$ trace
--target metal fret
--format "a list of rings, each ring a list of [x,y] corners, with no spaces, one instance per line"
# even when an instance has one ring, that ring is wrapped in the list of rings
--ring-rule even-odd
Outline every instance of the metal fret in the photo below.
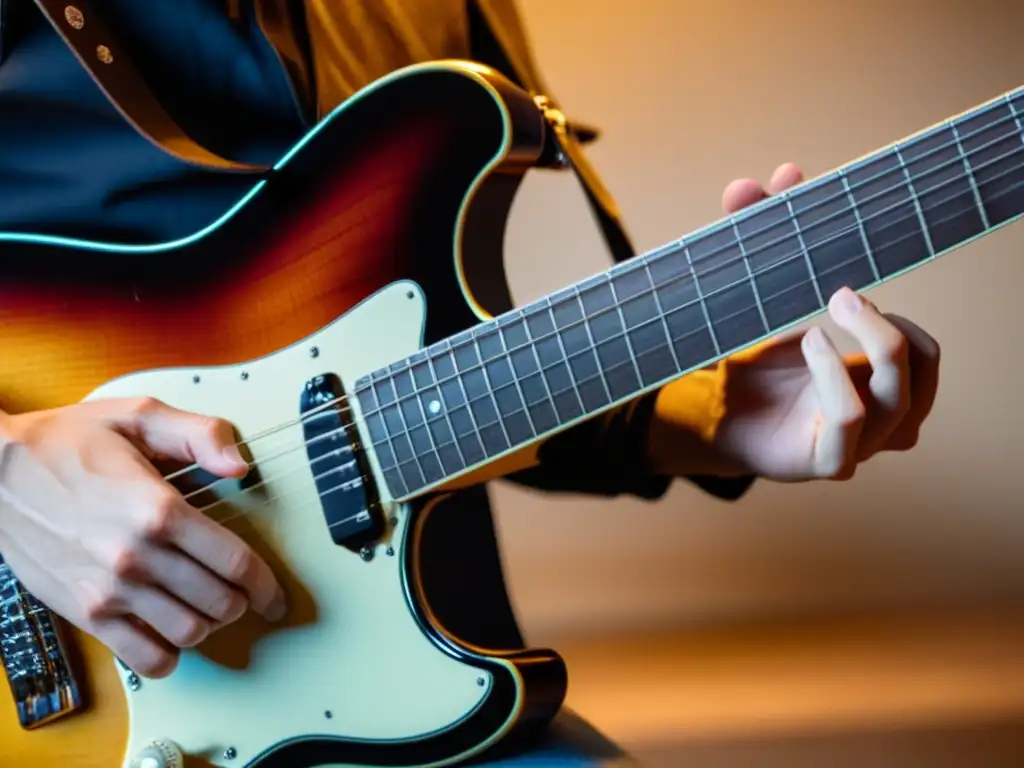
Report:
[[[1018,217],[1024,212],[1024,136],[1011,99],[1007,96],[986,109],[958,118],[956,122],[959,136],[989,226],[996,226]]]
[[[559,423],[557,407],[555,403],[554,394],[551,390],[544,372],[544,366],[540,358],[537,347],[537,343],[538,339],[534,338],[533,332],[524,314],[524,327],[529,338],[529,342],[528,346],[537,365],[537,376],[546,393],[547,403],[550,407],[555,423]],[[531,414],[531,419],[536,420],[536,414]],[[537,401],[536,405],[543,404],[543,401]],[[527,409],[531,405],[527,404]]]
[[[746,269],[754,297],[756,306],[766,333],[770,333],[772,329],[768,321],[763,304],[760,297],[755,277],[750,265],[750,262],[746,252],[742,236],[740,232],[735,218],[731,218],[731,222],[732,230],[736,237],[736,241],[740,252],[740,256]]]
[[[820,288],[819,282],[812,263],[809,250],[802,234],[802,228],[793,206],[791,198],[791,194],[788,192],[783,193],[782,197],[786,204],[790,217],[794,223],[797,238],[817,297],[821,307],[826,307],[826,301]]]
[[[495,417],[506,445],[498,451],[491,453],[485,442],[484,449],[488,456],[493,456],[506,450],[513,444],[509,437],[501,411],[498,405],[490,375],[488,373],[486,364],[480,344],[478,336],[474,333],[472,337],[475,348],[480,360],[481,372],[487,384],[486,388],[487,394],[477,400],[489,398],[495,410]],[[474,421],[481,433],[483,439],[482,429],[491,426],[490,424],[480,426],[473,415]]]
[[[629,328],[623,312],[622,305],[626,299],[621,299],[615,302],[615,306],[622,328],[622,333],[629,355],[633,370],[636,375],[636,380],[639,386],[643,387],[643,378],[633,345],[629,335]],[[615,284],[614,275],[610,281],[613,293],[618,299],[619,293]],[[635,268],[631,264],[622,271],[627,273]],[[631,298],[635,298],[638,294],[634,294]]]
[[[393,495],[402,496],[411,489],[402,471],[402,465],[394,436],[387,422],[385,411],[386,406],[380,394],[384,385],[395,389],[389,372],[385,369],[376,372],[357,382],[353,394],[357,398],[370,437],[369,441],[375,451]]]
[[[1024,142],[1024,123],[1022,120],[1021,114],[1016,108],[1013,102],[1013,93],[1008,93],[1003,96],[1003,100],[1006,104],[1010,111],[1011,116],[1014,120],[1021,135],[1022,142]],[[1022,92],[1017,92],[1017,96],[1020,96]]]
[[[465,386],[463,378],[463,373],[459,371],[450,343],[448,354],[451,355],[454,373],[449,381],[454,380],[458,385],[463,398],[463,405],[458,407],[464,407],[472,431],[464,434],[473,437],[479,446],[481,454],[481,460],[487,456],[485,445],[471,410],[469,393]],[[465,454],[465,448],[461,444],[459,434],[454,428],[453,421],[453,430],[456,441],[460,446],[460,453]],[[474,462],[469,462],[466,466],[471,466]],[[448,416],[451,417],[451,411]]]
[[[414,462],[422,478],[424,484],[429,483],[428,476],[421,459],[420,453],[413,442],[410,429],[403,410],[402,405],[403,396],[399,394],[397,384],[392,373],[391,384],[395,390],[396,398],[394,405],[395,410],[403,426],[403,431],[397,437],[404,437],[408,440],[413,462]],[[401,461],[399,464],[401,468]]]
[[[854,198],[848,179],[842,168],[838,173],[839,177],[842,182],[846,196],[850,203],[850,207],[857,224],[867,259],[871,268],[876,281],[881,281],[882,277],[875,259],[872,254],[872,250],[865,227],[863,219],[861,217],[858,204]]]
[[[704,315],[712,342],[715,349],[716,355],[722,355],[722,350],[718,340],[716,331],[710,315],[704,295],[691,256],[689,249],[684,239],[680,243],[680,247],[684,256],[693,279],[693,283],[697,294],[699,303]]]
[[[604,370],[597,355],[598,346],[593,334],[585,304],[584,304],[581,293],[578,287],[574,286],[574,294],[579,305],[583,315],[583,319],[582,323],[591,346],[598,372],[598,376],[610,404],[615,400],[613,395]],[[615,291],[611,286],[611,280],[608,279],[608,283],[610,290]]]
[[[666,336],[666,345],[671,355],[675,368],[677,372],[684,370],[684,366],[680,362],[674,346],[671,331],[668,325],[667,319],[668,313],[662,304],[658,291],[658,286],[651,270],[649,261],[646,257],[642,257],[641,261],[646,272],[647,277],[652,287],[652,294],[658,310],[658,315],[657,319]]]
[[[923,235],[932,259],[935,259],[937,254],[932,243],[931,235],[920,201],[919,197],[913,185],[913,179],[900,151],[898,143],[894,147],[894,152],[906,179],[911,200],[915,208],[922,229]]]
[[[443,394],[441,390],[441,380],[436,370],[434,363],[434,358],[428,353],[425,358],[435,384],[438,394],[439,409],[452,435],[452,440],[458,454],[463,468],[468,468],[470,464],[466,457],[451,419],[447,405],[445,404]]]
[[[557,342],[562,355],[562,359],[569,373],[569,389],[555,392],[549,388],[552,393],[554,410],[561,426],[573,418],[563,419],[558,406],[557,398],[566,391],[571,391],[582,412],[586,410],[572,374],[569,359],[569,355],[565,347],[557,320],[554,314],[554,309],[551,299],[546,297],[544,303],[548,315],[551,321],[553,328],[552,334]],[[545,371],[551,368],[542,366],[541,374],[546,382],[547,378]]]
[[[416,406],[423,420],[422,426],[428,442],[438,464],[439,474],[443,477],[445,472],[444,463],[440,452],[440,448],[430,429],[430,423],[427,412],[423,404],[421,395],[425,390],[419,387],[412,372],[412,367],[410,367],[409,374],[412,384],[412,391],[407,397],[416,401]],[[413,440],[412,430],[409,430],[410,442],[415,453],[420,454]],[[424,478],[427,479],[424,471]]]
[[[535,437],[541,434],[537,428],[532,415],[529,411],[527,400],[518,376],[516,373],[511,356],[512,350],[509,348],[504,335],[499,327],[499,336],[504,354],[508,360],[508,363],[511,370],[513,385],[515,387],[522,404],[523,411],[529,423],[532,435],[530,436]],[[522,322],[525,330],[525,321],[517,316],[515,322]]]
[[[958,152],[961,158],[966,177],[970,185],[975,202],[985,230],[991,227],[974,174],[969,161],[968,155],[963,146],[959,133],[957,125],[951,121],[947,121],[947,125],[955,141]]]

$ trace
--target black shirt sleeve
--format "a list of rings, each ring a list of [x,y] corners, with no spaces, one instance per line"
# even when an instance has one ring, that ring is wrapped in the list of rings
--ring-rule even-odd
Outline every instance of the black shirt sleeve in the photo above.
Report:
[[[675,478],[651,473],[645,465],[647,431],[658,393],[654,392],[600,416],[577,425],[549,439],[538,452],[538,464],[510,475],[507,479],[524,486],[542,491],[577,493],[611,497],[626,495],[650,501],[658,500],[664,496]],[[740,499],[754,483],[754,476],[726,477],[695,475],[685,478],[716,498],[731,501]]]

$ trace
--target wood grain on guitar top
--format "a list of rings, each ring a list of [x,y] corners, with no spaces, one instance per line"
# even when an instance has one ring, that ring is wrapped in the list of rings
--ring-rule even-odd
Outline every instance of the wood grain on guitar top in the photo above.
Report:
[[[454,228],[467,191],[496,149],[500,123],[494,109],[486,126],[460,112],[459,88],[448,88],[448,98],[416,97],[417,88],[396,89],[389,100],[371,100],[331,131],[325,131],[270,179],[265,188],[219,230],[197,242],[163,252],[125,254],[0,242],[0,408],[15,413],[74,404],[111,379],[145,370],[237,364],[295,345],[396,279],[412,279],[422,286],[429,302],[427,339],[465,328],[476,320],[460,288]],[[88,709],[30,733],[19,728],[10,697],[0,693],[0,766],[59,765],[63,768],[113,768],[123,764],[129,725],[123,690],[109,651],[84,633],[74,632],[70,641],[78,648]]]

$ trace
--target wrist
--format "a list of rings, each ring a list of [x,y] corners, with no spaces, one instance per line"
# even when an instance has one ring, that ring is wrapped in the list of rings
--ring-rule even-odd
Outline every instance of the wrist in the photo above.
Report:
[[[724,360],[714,367],[697,371],[667,385],[658,392],[651,415],[646,444],[648,468],[655,474],[679,477],[706,475],[725,477],[741,476],[748,473],[742,465],[723,453],[717,445],[719,430],[727,414],[726,392],[727,364]]]

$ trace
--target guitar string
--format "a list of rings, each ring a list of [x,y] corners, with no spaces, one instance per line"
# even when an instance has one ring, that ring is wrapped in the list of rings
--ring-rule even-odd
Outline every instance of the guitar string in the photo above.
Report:
[[[949,165],[961,164],[972,156],[992,147],[1005,140],[1018,137],[1018,133],[1014,131],[1000,136],[968,152],[961,152],[958,157],[940,164],[929,170],[928,173],[933,173]],[[722,269],[758,255],[769,248],[792,238],[802,232],[796,232],[766,243],[733,259],[714,265],[710,271],[704,273],[705,278],[715,270]],[[969,134],[965,134],[960,140],[941,145],[913,159],[912,162],[918,162],[923,158],[951,147],[969,138],[1006,122],[1019,122],[1018,118],[1012,115],[1007,118],[1003,118]],[[968,179],[984,168],[1000,161],[1017,152],[1019,148],[1004,153],[973,170],[965,172],[934,186],[925,194],[930,194],[941,187]],[[267,429],[236,445],[241,446],[243,442],[251,443],[300,423],[303,416]],[[849,193],[874,182],[888,174],[902,172],[902,168],[884,170],[857,184],[849,185]],[[812,227],[819,227],[841,217],[849,215],[855,210],[855,206],[848,206],[814,223]],[[678,252],[675,245],[671,245],[642,257],[648,266],[652,261]],[[899,188],[910,185],[905,180],[866,198],[857,204],[860,206],[884,196]],[[850,197],[845,191],[826,197],[803,209],[802,213],[837,200]],[[696,265],[712,260],[714,256],[727,250],[731,244],[714,250],[689,263]],[[790,223],[788,219],[780,222],[776,222],[744,235],[748,239],[769,231],[778,226]],[[863,218],[863,222],[867,223],[906,203],[901,202]],[[349,397],[344,395],[336,400],[308,411],[306,415],[313,415],[339,402],[345,403]],[[803,255],[802,251],[794,256],[790,256],[769,267],[755,272],[754,276],[765,271],[788,263],[793,259],[798,259]],[[198,463],[182,468],[164,479],[172,479],[199,468]],[[727,285],[710,293],[705,298],[721,293],[745,282],[741,280]],[[679,278],[690,279],[690,275],[681,275],[656,285],[652,284],[652,291],[662,288]],[[832,239],[836,239],[834,235],[822,240],[812,242],[814,246],[826,244]],[[421,394],[423,390],[417,390],[401,397],[408,397]],[[691,302],[672,311],[679,311],[695,304]],[[550,336],[533,339],[534,343]],[[778,198],[774,197],[767,200],[775,203]],[[594,314],[596,315],[612,309],[605,309]],[[897,222],[906,220],[914,217],[905,217]],[[374,409],[371,413],[377,413],[381,409]],[[842,234],[847,234],[849,230],[842,230]],[[523,312],[527,307],[515,311]],[[1017,169],[1011,167],[1010,172]]]
[[[289,424],[278,425],[278,426],[267,431],[267,436],[272,433],[276,431],[280,431],[286,428],[306,419],[311,415],[313,415],[333,406],[337,405],[337,401],[333,402],[326,403],[310,411],[305,414],[298,420],[294,420]],[[802,250],[795,256],[788,256],[783,260],[772,266],[778,266],[782,264],[788,263],[795,258],[802,258],[804,249],[800,249]],[[199,465],[194,465],[191,467],[187,468],[167,477],[166,479],[170,479],[173,477],[179,476],[189,471],[199,467]],[[221,504],[227,503],[228,500],[223,500],[221,501],[210,505],[202,509],[202,511],[206,511],[212,508]],[[1010,189],[995,196],[998,197],[1007,194],[1017,188],[1021,184],[1017,183],[1010,187]],[[313,479],[321,479],[321,478],[338,470],[332,469],[327,472],[317,476]],[[716,253],[717,252],[713,251],[700,260],[702,261],[713,258]],[[979,205],[981,205],[980,201],[976,206],[969,206],[965,207],[962,211],[958,212],[958,214],[966,212]],[[247,490],[254,490],[260,486],[267,484],[271,480],[266,480]],[[344,484],[330,489],[321,494],[321,499],[324,494],[329,493],[339,488],[343,487]],[[224,525],[239,516],[235,515],[227,518],[222,522]],[[836,195],[833,197],[838,198],[848,195],[848,190],[844,190],[843,195]],[[337,452],[333,452],[324,457],[318,457],[318,460],[337,454]],[[844,234],[849,231],[851,231],[856,228],[854,227],[843,229]],[[813,281],[813,277],[811,280],[801,281],[801,285],[805,285],[808,283]],[[245,441],[250,443],[257,438],[257,436],[254,436],[247,441]],[[927,210],[933,210],[938,207],[941,203],[935,205]],[[827,243],[831,238],[832,240],[837,239],[835,235],[823,242]],[[899,220],[900,221],[907,219],[914,218],[911,216],[907,216],[909,217],[904,217]],[[777,225],[773,224],[772,226],[765,228],[765,232]],[[745,258],[749,258],[750,254],[745,254],[739,258]],[[741,284],[746,281],[738,281],[733,285],[737,284]],[[1009,104],[1011,111],[1015,110],[1012,105],[1013,104]],[[653,286],[654,291],[656,292],[659,286]],[[346,411],[351,409],[346,406],[342,406]],[[933,173],[937,169],[931,169],[928,173]],[[970,176],[970,172],[964,174],[964,177]],[[716,268],[723,268],[728,265],[721,265]],[[959,158],[952,162],[962,162]],[[792,290],[799,286],[792,286],[789,290]],[[749,278],[753,279],[754,275],[752,272]],[[724,248],[718,250],[718,252],[724,251],[726,249]],[[659,257],[665,254],[658,254],[655,258]],[[986,128],[981,130],[986,130],[992,126],[987,126]],[[960,142],[950,142],[950,145],[954,144]],[[352,451],[350,447],[346,447],[348,451]],[[731,286],[727,286],[726,288],[721,290],[726,290]],[[732,262],[737,262],[738,260],[733,259]],[[413,392],[413,396],[416,396],[417,393]],[[903,183],[897,186],[903,187]],[[251,467],[255,462],[251,464],[247,463]],[[821,225],[821,222],[818,222],[817,225]],[[853,260],[857,260],[861,257],[856,257],[858,258]],[[1015,116],[1011,116],[1011,118],[1015,118]],[[819,204],[827,204],[823,202]],[[241,443],[236,444],[241,446]],[[339,429],[334,431],[340,431]],[[748,235],[751,236],[756,236],[754,235]],[[694,279],[697,280],[696,276]],[[879,175],[884,175],[884,173]],[[682,247],[685,248],[685,245]],[[1000,141],[1003,139],[999,139]]]
[[[1019,137],[1020,133],[1015,130],[998,136],[967,152],[962,149],[964,141],[1006,123],[1015,122],[1019,127],[1022,121],[1017,115],[1014,108],[1007,100],[1007,105],[1011,114],[969,133],[955,136],[954,140],[939,145],[910,160],[913,164],[923,159],[955,146],[958,148],[957,157],[940,163],[924,173],[930,174],[949,166],[958,164],[962,165],[973,156],[1005,140]],[[896,169],[887,169],[855,184],[847,185],[843,192],[835,194],[814,202],[802,211],[803,213],[838,200],[851,198],[851,193],[878,180],[888,174],[904,171],[902,166]],[[965,168],[964,172],[955,174],[952,178],[934,186],[926,194],[931,193],[943,186],[974,177],[979,170],[998,162],[1019,151],[1019,147],[1002,154],[972,170]],[[756,255],[774,245],[789,239],[793,236],[788,235],[776,241],[771,241],[724,263],[715,265],[713,269],[720,269]],[[301,422],[301,418],[277,425],[255,435],[244,442],[252,442]],[[910,181],[903,180],[859,202],[859,206],[904,187],[910,188]],[[848,215],[855,210],[855,206],[846,206],[842,209],[816,222],[811,226],[820,226],[840,217]],[[640,258],[648,265],[654,260],[667,256],[677,246],[671,245]],[[781,222],[775,222],[745,235],[747,239],[769,231],[782,224],[789,223],[788,219]],[[731,244],[712,251],[691,263],[695,265],[711,260],[714,256],[728,249]],[[178,470],[164,479],[171,479],[198,468],[198,463]],[[743,221],[740,217],[745,213],[754,216],[759,210],[739,212],[729,219],[737,225]],[[863,219],[867,222],[905,203],[900,203]],[[310,415],[332,406],[338,401],[333,401],[306,412]],[[794,257],[790,257],[777,263],[773,267],[787,263],[792,258],[799,258],[804,254],[800,253]],[[721,292],[743,282],[740,281],[717,290]],[[792,199],[793,189],[781,194],[783,199],[787,196]],[[766,202],[777,203],[778,197],[767,198]],[[815,245],[829,242],[834,236],[818,242]],[[1002,102],[996,102],[988,109],[992,109]],[[338,399],[343,402],[348,399],[345,395]],[[653,285],[654,290],[664,285]],[[685,305],[675,310],[683,309],[690,305]],[[946,124],[956,131],[950,122]],[[707,231],[696,235],[699,237]],[[684,237],[680,242],[686,243]],[[235,445],[242,445],[242,441]]]
[[[972,157],[1008,139],[1024,141],[1024,115],[1011,114],[971,132],[962,134],[948,121],[944,126],[954,131],[954,139],[938,145],[905,161],[899,153],[900,165],[883,170],[808,205],[799,212],[803,214],[841,200],[853,200],[852,194],[873,184],[888,175],[909,173],[910,166],[950,149],[957,149],[956,156],[935,165],[922,172],[919,176],[927,176],[951,166],[962,165]],[[813,189],[816,184],[824,184],[845,178],[849,181],[849,165],[830,174],[766,198],[694,233],[692,237],[696,240],[742,224],[780,201],[791,200]],[[859,201],[810,225],[816,226],[852,212],[904,186],[912,190],[914,180],[903,178],[899,182]],[[978,171],[1013,154],[1017,151],[1010,150],[976,168],[970,169],[927,190],[924,194],[928,194],[947,183],[971,178]],[[964,142],[1008,123],[1015,123],[1010,130],[967,151],[964,147]],[[640,257],[648,260],[666,255],[686,241],[686,237]],[[879,150],[869,159],[861,161],[865,167],[878,162],[886,151],[901,152],[898,143],[890,147]],[[774,222],[742,235],[745,240],[766,233],[788,220]],[[729,249],[732,243],[709,251],[698,259],[695,264],[710,260]]]
[[[218,500],[198,509],[204,513],[221,506],[231,503],[234,499],[255,491],[269,484],[300,471],[329,457],[329,455],[316,458],[310,462],[284,472],[248,487],[237,493],[223,499]],[[991,199],[997,199],[1002,196],[1009,194],[1024,186],[1024,182],[1017,182],[998,195],[994,195]],[[229,522],[239,517],[248,516],[252,512],[242,511],[217,521],[222,524]],[[318,494],[321,499],[327,494],[344,488],[350,481],[346,481],[336,486],[329,488]],[[280,458],[302,449],[308,443],[303,443],[288,449],[275,458]],[[334,468],[315,475],[313,480],[319,480],[341,470],[343,468]],[[189,495],[194,496],[211,489],[219,483],[228,479],[220,479]],[[975,206],[965,206],[942,221],[953,219]],[[792,288],[810,284],[811,280],[807,279]],[[864,257],[858,256],[843,263],[851,263]],[[351,451],[350,447],[342,449],[345,452]],[[906,220],[914,217],[908,216],[902,220]],[[1024,168],[1023,162],[1018,168]],[[928,208],[928,212],[934,209]]]
[[[799,249],[796,253],[789,254],[767,267],[754,271],[754,277],[761,274],[770,269],[774,269],[786,264],[804,258],[804,250],[809,250],[811,246],[818,246],[825,245],[848,234],[861,228],[861,224],[866,224],[871,222],[874,219],[880,217],[893,210],[907,204],[905,200],[900,202],[869,216],[862,218],[860,224],[850,226],[831,234],[823,239],[816,241],[804,248]],[[270,428],[261,433],[258,433],[251,438],[235,445],[252,444],[259,440],[264,439],[275,433],[306,420],[309,416],[313,415],[341,402],[341,408],[338,409],[340,413],[346,413],[350,411],[351,407],[347,405],[348,397],[344,395],[339,398],[310,410],[303,416],[296,420]],[[779,240],[775,243],[769,243],[763,246],[759,249],[755,249],[735,259],[731,260],[724,265],[717,265],[716,268],[721,268],[730,264],[738,263],[743,259],[757,254],[758,250],[764,249],[776,244],[792,239],[794,235],[788,235]],[[747,276],[743,278],[733,282],[706,295],[703,298],[704,302],[710,297],[724,292],[739,285],[749,284],[751,278]],[[683,274],[674,276],[656,285],[652,285],[652,291],[656,291],[677,280],[692,280],[691,275],[684,273]],[[965,172],[934,186],[929,190],[929,194],[940,188],[963,180],[971,175]],[[1018,153],[1024,150],[1024,144],[1022,147],[1006,152],[991,160],[983,166],[979,166],[978,171],[986,166],[1000,162],[1007,157]],[[922,207],[922,212],[928,212],[933,211],[964,193],[959,192],[948,198],[945,198],[934,205],[926,208]],[[200,468],[199,464],[195,464],[179,470],[164,478],[170,480]],[[780,296],[791,291],[816,282],[816,277],[793,285],[779,293]],[[1012,167],[1000,174],[989,179],[984,183],[993,183],[1002,177],[1021,169],[1020,165]],[[338,428],[315,438],[308,442],[307,445],[312,444],[321,439],[327,439],[345,429],[343,428]],[[417,389],[412,392],[401,396],[395,401],[396,403],[406,398],[414,397],[426,390]],[[821,273],[825,274],[865,257],[859,256]],[[699,299],[696,301],[689,302],[673,310],[674,311],[679,311],[686,308],[699,305],[702,301]],[[893,225],[916,218],[917,213],[896,219]],[[719,322],[723,322],[750,309],[750,306],[723,318]],[[976,202],[976,205],[968,206],[957,212],[956,216],[978,207]],[[698,333],[705,329],[699,329],[674,341],[680,341],[688,336]],[[1007,194],[1015,189],[1017,185],[1000,193],[997,197]],[[593,319],[591,316],[571,325],[573,325]],[[1011,135],[1007,134],[994,142],[995,144]],[[816,227],[829,219],[823,219],[815,224]],[[838,216],[848,215],[850,211],[843,211]],[[255,462],[247,463],[250,468],[255,466]],[[464,370],[459,373],[464,376],[469,370]],[[903,187],[906,183],[902,183],[893,188]],[[658,322],[661,318],[656,318],[652,321],[646,322]],[[544,338],[532,340],[535,344]],[[375,409],[370,413],[377,413],[381,409]],[[886,194],[886,191],[875,196],[877,197]],[[602,311],[612,311],[613,307]],[[562,328],[555,332],[563,331],[567,328]],[[208,490],[210,486],[198,491]],[[870,259],[870,254],[865,254],[866,257]],[[483,367],[481,366],[472,366],[471,368]],[[437,382],[439,386],[443,382]],[[646,291],[643,293],[649,293],[650,291]],[[554,336],[554,334],[549,334],[549,336]]]

